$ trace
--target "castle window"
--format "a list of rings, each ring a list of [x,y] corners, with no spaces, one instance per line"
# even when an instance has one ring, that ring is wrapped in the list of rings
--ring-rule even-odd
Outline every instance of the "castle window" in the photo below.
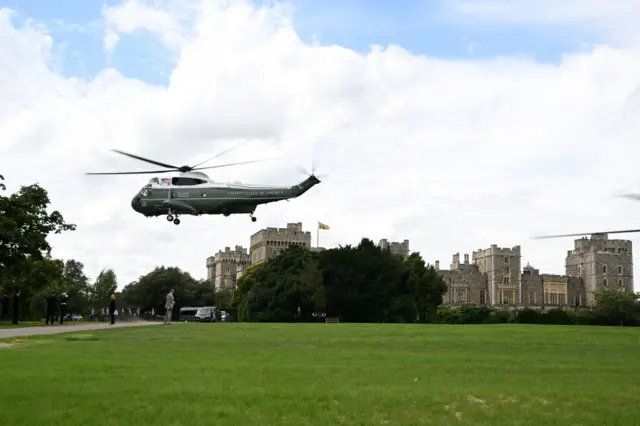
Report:
[[[536,301],[535,295],[536,296],[535,292],[529,292],[529,298],[528,300],[530,305],[535,305]]]
[[[603,287],[605,287],[605,289],[608,285],[608,280],[605,278],[604,277],[602,284],[603,282]]]
[[[509,263],[509,257],[504,257],[504,262],[507,266]]]
[[[509,277],[503,277],[503,284],[509,284]]]
[[[486,294],[484,290],[481,290],[480,293],[480,304],[482,305],[486,304]]]
[[[617,269],[618,274],[621,275],[623,274],[623,268],[622,266],[618,266]]]
[[[602,273],[605,273],[606,275],[607,271],[607,265],[603,265],[602,268]]]
[[[578,275],[581,275],[582,271],[581,265],[578,265]]]
[[[618,286],[619,288],[623,288],[623,281],[622,279],[618,279]]]

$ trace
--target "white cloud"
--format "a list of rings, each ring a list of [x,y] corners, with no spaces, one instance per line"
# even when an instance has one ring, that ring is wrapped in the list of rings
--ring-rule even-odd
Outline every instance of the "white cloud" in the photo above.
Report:
[[[587,53],[566,55],[558,66],[539,64],[525,57],[449,61],[412,54],[399,47],[377,48],[364,55],[339,46],[306,45],[297,37],[285,9],[256,9],[238,0],[220,5],[209,1],[175,13],[133,2],[103,11],[116,35],[146,28],[173,49],[177,59],[166,88],[123,77],[116,69],[105,69],[91,81],[62,77],[49,67],[53,39],[35,28],[15,28],[5,11],[0,12],[0,139],[0,168],[11,186],[38,181],[49,189],[55,206],[80,227],[77,232],[55,238],[55,255],[83,260],[93,275],[106,266],[116,268],[122,285],[160,264],[177,265],[205,277],[205,258],[225,246],[248,245],[249,236],[260,228],[301,220],[310,232],[318,219],[333,227],[321,236],[322,245],[356,243],[361,237],[406,239],[430,261],[440,259],[445,265],[453,251],[470,251],[496,243],[503,246],[523,245],[524,260],[550,272],[562,272],[569,240],[537,242],[526,239],[534,234],[638,227],[637,205],[610,197],[617,191],[638,189],[637,159],[640,154],[640,110],[633,107],[632,94],[640,83],[640,58],[637,47],[614,48],[603,45]],[[115,147],[180,165],[197,163],[243,138],[252,139],[248,146],[225,157],[227,161],[283,155],[281,162],[226,169],[211,174],[212,178],[259,183],[293,183],[305,178],[295,171],[316,156],[320,172],[330,178],[299,199],[257,208],[255,225],[246,216],[185,218],[178,228],[162,219],[146,219],[131,211],[130,201],[147,177],[89,177],[83,172],[143,169],[144,165],[107,152]]]

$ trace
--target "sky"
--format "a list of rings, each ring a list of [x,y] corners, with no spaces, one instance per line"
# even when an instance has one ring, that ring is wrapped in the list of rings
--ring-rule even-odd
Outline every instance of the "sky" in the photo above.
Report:
[[[447,0],[390,2],[381,0],[271,1],[174,0],[80,1],[0,0],[0,169],[11,190],[37,181],[49,191],[53,204],[78,230],[52,238],[54,256],[81,260],[92,278],[103,268],[114,268],[121,287],[159,265],[177,266],[200,278],[206,277],[206,258],[226,246],[249,245],[249,236],[261,229],[300,221],[315,239],[317,220],[330,225],[330,231],[322,231],[320,245],[327,247],[358,243],[361,238],[405,240],[429,262],[439,261],[446,268],[454,252],[467,253],[496,244],[502,247],[522,246],[522,260],[547,273],[563,273],[565,253],[574,246],[571,239],[533,240],[532,235],[639,228],[640,204],[616,197],[616,193],[640,191],[640,175],[635,168],[640,151],[640,2],[587,0]],[[246,215],[185,217],[178,227],[161,218],[145,218],[131,210],[130,201],[147,181],[147,176],[85,176],[85,172],[141,170],[145,165],[108,151],[116,148],[170,163],[195,164],[241,141],[247,144],[223,157],[226,162],[279,156],[278,161],[221,169],[210,175],[213,180],[286,185],[305,180],[298,167],[311,168],[328,178],[299,199],[257,207],[255,224]]]

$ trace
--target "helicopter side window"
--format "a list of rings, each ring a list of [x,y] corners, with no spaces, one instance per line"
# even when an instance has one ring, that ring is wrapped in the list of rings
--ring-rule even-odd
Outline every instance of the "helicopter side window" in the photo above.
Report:
[[[199,185],[205,183],[205,181],[200,179],[193,178],[187,177],[174,177],[172,180],[172,185],[177,186],[188,186]]]

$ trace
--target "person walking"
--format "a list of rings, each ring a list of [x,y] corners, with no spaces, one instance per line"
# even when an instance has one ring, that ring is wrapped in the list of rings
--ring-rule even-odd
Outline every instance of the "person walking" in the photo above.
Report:
[[[169,293],[166,296],[166,300],[165,305],[166,311],[164,319],[164,324],[170,324],[172,316],[172,310],[175,304],[174,294],[174,290],[172,288]]]
[[[116,307],[116,298],[115,294],[112,294],[108,309],[111,325],[115,325]]]
[[[60,296],[60,315],[59,322],[61,325],[65,322],[64,321],[66,314],[68,301],[68,297],[66,293],[62,293]]]
[[[45,324],[48,325],[50,324],[53,325],[55,321],[56,299],[55,293],[51,293],[46,299],[46,311]]]

